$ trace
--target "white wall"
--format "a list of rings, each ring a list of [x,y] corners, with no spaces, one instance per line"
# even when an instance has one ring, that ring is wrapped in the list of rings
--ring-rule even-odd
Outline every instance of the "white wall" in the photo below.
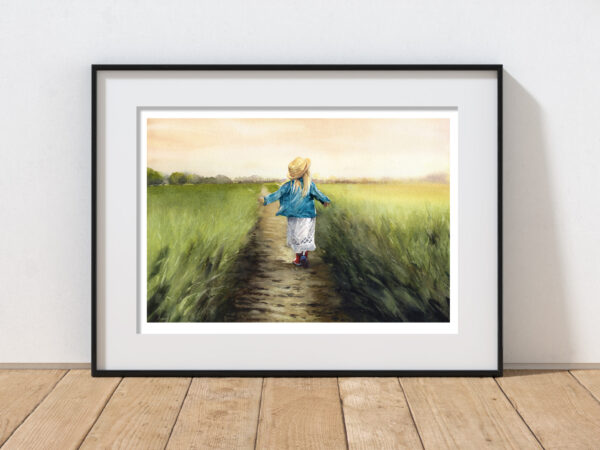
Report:
[[[511,363],[600,363],[600,177],[600,2],[594,0],[552,1],[358,1],[354,0],[250,1],[239,0],[77,1],[32,2],[1,0],[0,5],[0,362],[86,362],[90,357],[90,63],[503,63],[505,67],[505,309],[505,361]]]

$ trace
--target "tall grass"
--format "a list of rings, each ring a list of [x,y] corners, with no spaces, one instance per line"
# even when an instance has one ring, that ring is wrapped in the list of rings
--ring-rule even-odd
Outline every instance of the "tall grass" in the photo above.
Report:
[[[165,186],[148,186],[147,231],[147,251],[148,321],[157,322],[221,321],[227,309],[227,305],[236,283],[243,274],[240,253],[248,242],[250,232],[255,226],[258,216],[257,196],[262,185],[256,184],[205,185]]]
[[[406,184],[322,185],[320,189],[332,199],[332,207],[320,210],[317,222],[317,244],[321,249],[324,261],[331,266],[333,276],[344,300],[346,313],[356,321],[444,322],[449,320],[449,271],[449,190],[447,185],[410,183]]]
[[[264,185],[267,191],[270,193],[277,191],[282,185],[283,184],[271,182],[273,183],[265,183]]]

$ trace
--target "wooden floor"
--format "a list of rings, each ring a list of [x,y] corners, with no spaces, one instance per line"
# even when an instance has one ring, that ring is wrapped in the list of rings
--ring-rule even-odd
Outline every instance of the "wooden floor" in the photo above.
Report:
[[[4,449],[31,449],[110,448],[145,449],[264,448],[268,449],[307,448],[340,449],[457,448],[463,449],[502,448],[569,448],[600,449],[600,370],[548,371],[543,372],[509,371],[504,378],[301,378],[161,378],[91,378],[88,370],[0,370],[0,442]]]

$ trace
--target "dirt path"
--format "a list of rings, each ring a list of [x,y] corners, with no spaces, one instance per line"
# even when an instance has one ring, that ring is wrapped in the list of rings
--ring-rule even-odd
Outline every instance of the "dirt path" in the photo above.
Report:
[[[345,318],[340,308],[340,298],[335,291],[329,269],[318,256],[318,252],[309,253],[310,268],[295,267],[291,262],[294,257],[293,251],[286,244],[286,235],[287,221],[285,217],[275,216],[279,204],[277,202],[262,208],[260,219],[251,243],[250,251],[256,263],[252,276],[235,303],[235,321],[270,322],[295,321],[304,322],[321,322],[344,321]],[[269,194],[263,186],[262,195]],[[318,247],[318,235],[316,239]]]

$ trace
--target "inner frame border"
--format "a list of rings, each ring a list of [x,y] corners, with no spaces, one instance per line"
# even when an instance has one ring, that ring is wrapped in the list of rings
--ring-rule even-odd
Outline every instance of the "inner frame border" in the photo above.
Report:
[[[458,251],[459,247],[458,200],[458,128],[459,116],[457,107],[402,107],[398,106],[382,107],[292,107],[265,106],[259,107],[216,107],[212,106],[192,107],[164,107],[138,106],[136,112],[137,152],[137,227],[138,231],[137,274],[137,334],[269,334],[273,335],[288,334],[300,335],[305,334],[411,334],[459,334],[458,306],[459,288]],[[319,323],[287,322],[283,323],[247,322],[195,322],[173,323],[148,322],[146,317],[147,307],[147,272],[145,268],[147,255],[147,198],[145,177],[147,162],[147,120],[152,118],[193,119],[214,118],[211,113],[222,113],[227,117],[215,117],[222,120],[251,118],[282,119],[298,118],[329,119],[363,119],[367,120],[390,119],[398,120],[421,119],[444,119],[450,122],[448,161],[450,166],[450,249],[450,288],[450,319],[446,322],[347,322]],[[278,118],[277,113],[285,114]],[[237,113],[248,116],[241,117]]]

